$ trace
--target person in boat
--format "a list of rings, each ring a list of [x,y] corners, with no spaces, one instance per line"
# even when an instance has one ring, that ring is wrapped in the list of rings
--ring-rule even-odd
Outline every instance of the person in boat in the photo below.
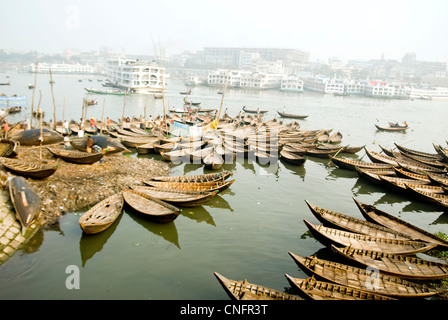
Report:
[[[109,125],[110,125],[111,121],[109,117],[107,117],[106,124]]]
[[[286,107],[284,105],[283,112],[284,116],[286,112]]]
[[[69,133],[69,124],[67,120],[66,119],[63,123],[63,133],[66,135],[70,134]]]
[[[71,149],[69,136],[67,134],[64,138],[64,145],[66,150],[70,150]]]
[[[92,148],[94,143],[92,138],[89,136],[87,136],[87,141],[86,150],[89,154],[90,153],[92,152]]]
[[[92,130],[95,126],[95,119],[92,117],[91,116],[90,123]]]

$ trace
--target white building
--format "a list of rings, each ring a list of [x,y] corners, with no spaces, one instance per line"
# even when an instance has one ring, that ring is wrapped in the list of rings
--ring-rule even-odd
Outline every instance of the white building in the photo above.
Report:
[[[52,75],[56,73],[62,74],[90,74],[95,73],[95,69],[92,65],[72,64],[57,64],[41,63],[37,63],[37,73],[49,73],[51,68]],[[33,63],[28,65],[24,66],[24,70],[32,73],[36,72],[36,64]]]
[[[213,72],[208,75],[208,85],[212,86],[216,86],[223,87],[227,83],[228,87],[244,88],[265,89],[273,89],[280,88],[283,75],[281,74],[273,74],[257,72],[238,70],[218,70]]]
[[[117,87],[134,92],[161,92],[163,88],[163,81],[166,80],[165,69],[155,64],[132,59],[118,59],[108,61],[106,68],[106,74],[110,83]]]

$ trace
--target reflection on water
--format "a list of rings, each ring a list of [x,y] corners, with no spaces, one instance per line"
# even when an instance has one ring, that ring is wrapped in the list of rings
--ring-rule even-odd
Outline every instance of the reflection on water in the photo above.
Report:
[[[114,222],[111,226],[102,232],[95,234],[89,234],[82,233],[79,243],[79,247],[81,258],[83,268],[89,259],[90,259],[97,253],[101,251],[108,240],[114,232],[119,224],[119,223],[122,218],[122,213]]]
[[[175,222],[176,220],[171,222],[165,223],[160,223],[154,222],[131,210],[132,209],[125,208],[124,211],[136,222],[147,230],[156,235],[161,237],[165,240],[174,245],[180,249],[179,237],[178,234]]]
[[[189,219],[191,219],[197,222],[198,223],[204,222],[213,226],[216,226],[215,222],[210,214],[204,207],[205,206],[197,206],[199,207],[183,208],[181,214],[181,215]],[[210,200],[207,204],[212,200],[218,197],[217,195]]]

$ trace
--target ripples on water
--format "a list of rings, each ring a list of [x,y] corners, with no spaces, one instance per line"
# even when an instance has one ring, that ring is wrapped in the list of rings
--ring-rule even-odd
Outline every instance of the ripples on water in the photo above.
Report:
[[[84,236],[78,222],[80,214],[67,214],[61,218],[58,228],[41,232],[35,243],[0,266],[0,299],[227,299],[227,295],[213,275],[214,270],[234,280],[246,279],[251,282],[282,290],[290,287],[283,273],[298,277],[306,277],[288,255],[288,251],[305,256],[317,253],[327,259],[332,255],[307,232],[303,219],[318,223],[307,207],[304,200],[321,207],[348,214],[363,219],[352,198],[368,203],[432,232],[448,232],[448,217],[439,208],[427,203],[417,202],[406,196],[391,193],[358,178],[357,174],[328,164],[329,160],[309,157],[304,166],[297,167],[279,162],[269,167],[241,160],[225,165],[223,170],[234,169],[235,184],[203,206],[196,208],[184,208],[181,215],[172,223],[164,225],[154,224],[126,209],[117,223],[99,235]],[[289,113],[309,114],[308,118],[300,122],[303,129],[330,129],[341,131],[344,136],[341,145],[366,146],[379,152],[379,145],[392,148],[394,142],[422,151],[433,152],[432,142],[444,145],[448,138],[445,120],[448,114],[447,102],[415,100],[385,100],[360,97],[338,97],[307,92],[300,94],[285,93],[278,91],[262,91],[227,89],[223,108],[233,117],[244,106],[271,110],[264,118],[269,121],[284,105]],[[101,119],[104,104],[104,117],[121,118],[124,106],[126,116],[153,115],[162,114],[163,100],[155,100],[149,95],[136,94],[126,98],[115,96],[96,96],[99,105],[89,107],[87,115]],[[89,81],[86,75],[81,83],[75,76],[55,75],[54,91],[57,108],[56,117],[78,120],[81,115],[82,98],[86,95],[83,87],[100,87],[101,82]],[[32,90],[27,89],[28,83],[33,83],[33,74],[11,73],[11,85],[0,88],[7,95],[26,94],[30,106]],[[191,99],[202,103],[204,108],[219,107],[222,95],[216,95],[216,88],[194,87]],[[35,105],[40,90],[47,121],[54,114],[48,75],[38,75]],[[166,94],[165,107],[182,108],[184,96],[178,93],[186,88],[181,81],[170,80]],[[407,121],[412,128],[405,133],[377,132],[373,124],[378,121],[384,125],[389,121]],[[80,267],[80,290],[69,290],[65,288],[66,268],[69,264]],[[173,175],[205,173],[202,165],[180,164],[172,167]],[[12,121],[23,120],[29,110],[10,117]],[[363,151],[355,155],[343,155],[350,158],[368,160]],[[151,155],[147,157],[161,160],[161,156]]]

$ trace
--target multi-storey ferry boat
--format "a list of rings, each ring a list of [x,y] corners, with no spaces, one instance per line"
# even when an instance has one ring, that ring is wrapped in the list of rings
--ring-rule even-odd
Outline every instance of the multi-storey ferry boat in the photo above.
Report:
[[[297,76],[295,75],[291,75],[287,76],[284,76],[281,81],[281,86],[280,90],[282,91],[295,92],[303,92],[304,90],[304,81]]]
[[[106,72],[109,84],[127,91],[134,92],[161,92],[164,86],[164,81],[166,80],[165,69],[153,63],[149,63],[142,61],[131,59],[118,59],[108,61],[106,68]]]

